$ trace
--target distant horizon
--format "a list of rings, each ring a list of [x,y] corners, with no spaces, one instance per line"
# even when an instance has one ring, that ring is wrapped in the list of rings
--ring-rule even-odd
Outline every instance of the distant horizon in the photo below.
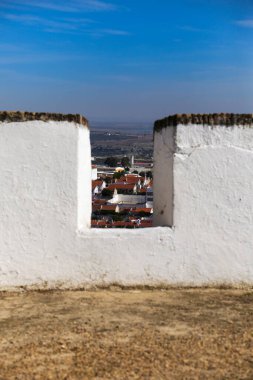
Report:
[[[95,125],[100,125],[104,124],[105,125],[110,124],[114,125],[118,124],[125,125],[134,125],[138,124],[139,125],[143,125],[150,124],[150,125],[154,123],[154,121],[146,120],[148,121],[142,120],[144,121],[136,120],[128,120],[130,121],[124,120],[112,120],[114,119],[108,120],[96,120],[88,119],[89,123]]]
[[[111,125],[115,128],[117,125],[128,126],[132,126],[137,125],[145,127],[152,127],[157,120],[161,120],[169,116],[181,114],[221,114],[219,113],[227,114],[225,113],[232,114],[253,114],[253,105],[251,110],[244,112],[229,111],[209,112],[173,112],[162,115],[152,120],[140,120],[136,119],[136,120],[131,119],[127,120],[113,119],[114,118],[96,119],[88,118],[84,113],[80,112],[73,112],[50,110],[52,111],[46,110],[41,110],[33,109],[35,110],[19,109],[0,109],[1,112],[30,112],[47,113],[66,114],[76,114],[81,115],[87,119],[90,125],[95,126],[93,127],[100,126],[105,126]]]

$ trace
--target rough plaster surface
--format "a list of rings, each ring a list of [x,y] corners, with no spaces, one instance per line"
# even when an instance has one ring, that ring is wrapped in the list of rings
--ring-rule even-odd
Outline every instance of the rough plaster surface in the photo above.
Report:
[[[224,126],[178,125],[176,137],[176,150],[174,160],[174,226],[175,232],[174,239],[178,254],[184,256],[184,262],[183,271],[187,281],[196,284],[209,283],[215,281],[221,283],[253,283],[253,142],[253,128],[245,126],[238,126],[228,127]]]
[[[76,256],[75,249],[75,238],[78,225],[84,229],[90,226],[91,194],[90,183],[90,155],[89,130],[82,125],[78,129],[76,123],[58,122],[28,121],[30,122],[0,123],[0,179],[1,183],[0,200],[0,285],[23,285],[34,282],[38,283],[59,277],[62,263],[63,267]],[[83,140],[82,154],[78,150],[78,141]],[[78,191],[78,183],[84,194],[81,201]],[[78,213],[78,209],[83,212],[81,217]],[[83,167],[79,168],[78,161]]]
[[[175,140],[175,135],[176,131],[175,127],[170,127],[168,128],[164,128],[159,131],[155,132],[154,145],[154,178],[153,189],[154,209],[154,213],[153,217],[155,226],[166,226],[173,227],[173,213],[174,191],[174,178],[173,174],[174,166]]]
[[[135,230],[89,230],[91,203],[91,172],[89,131],[86,127],[76,128],[76,123],[58,122],[28,121],[30,122],[0,123],[0,288],[19,286],[49,286],[74,287],[90,285],[108,285],[114,283],[125,285],[205,285],[253,283],[253,225],[252,221],[253,209],[253,129],[240,126],[235,127],[191,125],[178,125],[172,133],[173,128],[165,128],[155,133],[155,200],[156,224],[174,226]],[[166,206],[161,214],[164,201]]]

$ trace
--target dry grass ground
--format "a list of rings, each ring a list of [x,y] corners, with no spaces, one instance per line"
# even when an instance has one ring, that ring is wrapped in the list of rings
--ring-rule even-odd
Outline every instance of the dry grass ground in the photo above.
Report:
[[[27,292],[19,294],[0,293],[0,379],[44,379],[121,379],[253,379],[253,292],[244,290],[199,290],[134,291],[79,291]]]

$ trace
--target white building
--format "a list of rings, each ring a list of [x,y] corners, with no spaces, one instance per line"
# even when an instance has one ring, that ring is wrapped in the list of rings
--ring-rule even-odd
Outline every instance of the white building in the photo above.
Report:
[[[151,207],[152,209],[153,205],[153,189],[152,187],[148,187],[146,193],[146,207]]]
[[[98,176],[98,170],[96,166],[92,165],[92,180],[97,180]]]
[[[107,202],[110,204],[118,204],[121,209],[127,208],[131,208],[135,206],[140,207],[146,207],[146,197],[141,195],[134,195],[120,194],[116,193],[112,196],[114,197]]]
[[[94,196],[102,193],[103,189],[106,188],[106,182],[103,180],[98,179],[96,180],[92,180],[92,195]]]

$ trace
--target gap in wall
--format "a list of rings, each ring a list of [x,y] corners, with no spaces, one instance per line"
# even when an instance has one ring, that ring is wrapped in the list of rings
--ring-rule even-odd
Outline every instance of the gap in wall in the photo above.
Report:
[[[110,126],[104,129],[98,128],[91,128],[92,170],[92,205],[91,228],[126,228],[130,229],[143,228],[148,228],[153,226],[153,143],[152,128],[145,129],[139,128],[133,130],[129,128],[123,132]]]

